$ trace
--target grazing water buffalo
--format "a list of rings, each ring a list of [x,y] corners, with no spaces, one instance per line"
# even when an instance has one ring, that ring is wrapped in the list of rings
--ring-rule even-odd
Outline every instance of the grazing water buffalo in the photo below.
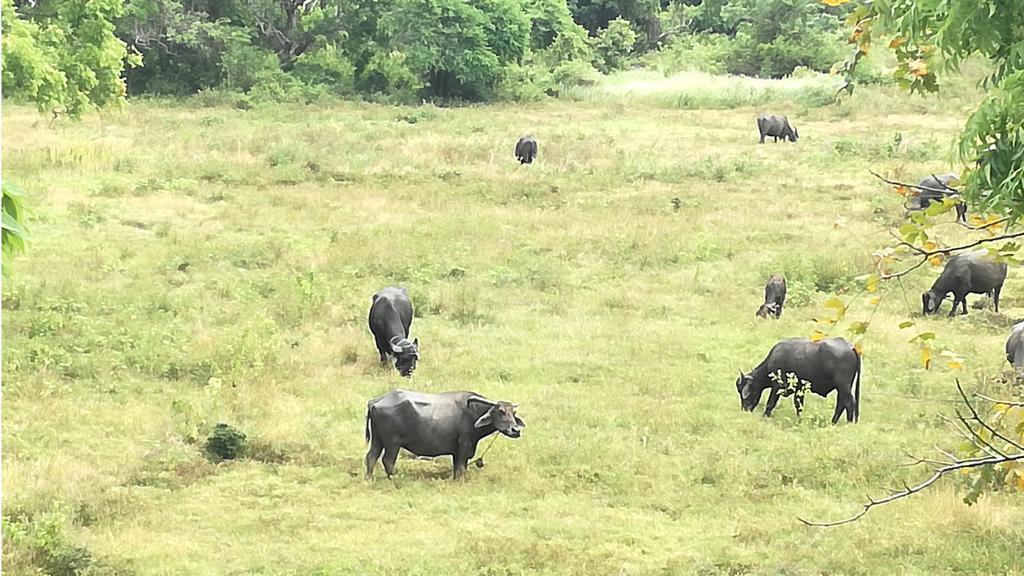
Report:
[[[1018,379],[1024,374],[1024,322],[1017,322],[1012,328],[1005,347],[1007,360],[1010,362]]]
[[[918,195],[911,197],[905,207],[909,210],[922,210],[928,208],[932,202],[940,202],[949,197],[960,198],[958,191],[950,187],[951,183],[960,180],[957,173],[946,173],[939,175],[929,175],[918,183]],[[955,206],[958,221],[965,222],[967,209],[966,205],[961,198]]]
[[[958,254],[949,259],[943,271],[930,289],[922,294],[923,315],[936,313],[947,294],[953,293],[953,306],[949,314],[950,318],[955,315],[958,304],[962,306],[962,314],[967,315],[966,295],[970,293],[987,294],[993,298],[996,313],[999,311],[999,295],[1007,274],[1007,264],[997,262],[986,250]]]
[[[515,155],[521,164],[531,164],[538,154],[538,144],[533,136],[523,136],[517,143],[515,147]]]
[[[776,319],[781,316],[786,294],[786,282],[784,277],[779,274],[774,274],[769,280],[765,287],[765,293],[764,304],[756,311],[756,316],[764,318],[772,314]]]
[[[792,393],[785,390],[787,374],[791,373],[801,380],[811,383],[811,391],[823,397],[835,390],[838,395],[832,423],[836,423],[844,411],[849,422],[857,421],[859,417],[861,358],[854,348],[844,338],[831,338],[816,342],[803,338],[792,338],[778,342],[761,363],[748,374],[740,373],[736,386],[743,410],[752,412],[759,403],[764,390],[771,387],[771,392],[763,415],[770,416],[780,397]],[[801,395],[797,394],[793,401],[798,414],[802,411]],[[781,384],[770,377],[774,373],[779,373],[784,380]]]
[[[406,289],[398,287],[388,287],[374,293],[368,319],[369,328],[374,337],[381,363],[385,364],[390,356],[395,357],[395,367],[403,377],[410,377],[416,367],[419,357],[418,338],[410,342],[408,336],[413,317],[413,309]]]
[[[453,478],[458,479],[465,475],[469,460],[474,456],[479,441],[497,431],[511,438],[519,438],[525,423],[515,414],[518,405],[500,401],[494,402],[472,392],[449,392],[438,394],[428,394],[410,391],[395,390],[368,402],[365,434],[370,446],[365,458],[367,479],[371,479],[376,462],[383,455],[383,464],[388,477],[392,477],[399,450],[403,448],[418,456],[434,457],[442,455],[451,455],[453,460]]]
[[[777,143],[780,137],[784,141],[787,139],[792,142],[797,142],[799,136],[796,128],[790,125],[787,117],[783,115],[762,115],[757,118],[757,124],[760,134],[760,143],[764,143],[765,136],[772,136]]]

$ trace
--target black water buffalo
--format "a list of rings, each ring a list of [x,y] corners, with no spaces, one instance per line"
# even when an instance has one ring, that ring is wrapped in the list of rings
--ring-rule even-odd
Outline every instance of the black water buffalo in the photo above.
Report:
[[[816,342],[803,338],[792,338],[778,342],[761,363],[748,374],[740,373],[736,386],[743,410],[752,412],[759,403],[764,390],[771,387],[771,392],[763,415],[770,416],[780,397],[793,392],[786,390],[785,378],[791,373],[801,380],[811,383],[811,391],[823,397],[835,390],[838,395],[832,423],[837,423],[844,410],[848,421],[853,422],[859,420],[861,357],[844,338],[831,338]],[[798,414],[802,411],[801,395],[797,394],[793,401]],[[771,377],[773,373],[779,374],[783,380],[781,384]]]
[[[458,479],[465,475],[469,460],[474,456],[479,441],[497,431],[511,438],[518,438],[526,424],[516,415],[517,405],[502,401],[494,402],[472,392],[449,392],[438,394],[429,394],[410,391],[395,390],[368,402],[365,434],[370,446],[365,458],[367,479],[371,479],[376,462],[383,455],[383,464],[388,477],[393,476],[395,464],[400,448],[419,456],[433,457],[451,454],[453,461],[453,478]]]
[[[786,295],[786,282],[784,277],[779,274],[774,274],[769,280],[765,287],[765,293],[764,304],[756,311],[756,316],[764,318],[772,314],[776,319],[781,316]]]
[[[966,222],[967,207],[960,196],[959,191],[951,187],[951,183],[960,179],[957,173],[946,173],[939,175],[930,175],[921,180],[918,184],[916,190],[918,194],[910,198],[905,207],[909,210],[922,210],[928,208],[932,202],[940,202],[947,198],[956,198],[958,201],[955,207],[958,221]]]
[[[949,259],[943,271],[930,289],[922,294],[923,315],[936,313],[947,294],[953,293],[953,306],[949,314],[950,317],[954,316],[958,305],[962,305],[962,314],[967,314],[966,296],[971,293],[986,294],[990,295],[994,301],[995,311],[999,312],[999,296],[1006,277],[1008,268],[1006,263],[1000,263],[985,250],[957,254]]]
[[[381,364],[386,364],[389,356],[395,357],[395,367],[403,377],[410,377],[416,367],[419,357],[418,338],[410,342],[408,336],[413,317],[413,309],[406,289],[399,287],[387,287],[374,294],[368,317],[368,324],[379,352]]]
[[[1011,332],[1006,342],[1005,348],[1007,360],[1012,366],[1018,379],[1024,374],[1024,322],[1019,322],[1012,327]]]
[[[778,142],[779,138],[793,142],[797,142],[799,136],[795,127],[791,126],[786,116],[782,115],[762,115],[757,118],[757,124],[760,134],[760,143],[764,143],[765,136],[773,137],[775,142]]]
[[[538,154],[538,144],[533,136],[523,136],[517,143],[515,147],[515,155],[521,164],[531,164]]]

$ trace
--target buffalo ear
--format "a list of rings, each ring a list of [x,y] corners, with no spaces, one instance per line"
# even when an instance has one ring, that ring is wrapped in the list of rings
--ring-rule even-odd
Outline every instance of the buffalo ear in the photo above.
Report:
[[[415,338],[412,344],[418,348],[418,338]]]
[[[483,415],[479,418],[478,418],[474,424],[474,428],[482,428],[487,426],[492,423],[492,415],[490,410]]]
[[[514,421],[515,419],[516,425],[520,428],[525,428],[526,426],[525,422],[517,416],[514,416]]]

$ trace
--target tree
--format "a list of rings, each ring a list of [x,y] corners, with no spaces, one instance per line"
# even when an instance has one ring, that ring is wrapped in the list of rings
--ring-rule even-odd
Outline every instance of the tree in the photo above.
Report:
[[[87,2],[68,0],[55,0],[24,5],[25,14],[16,10],[13,0],[2,0],[0,7],[3,28],[2,43],[2,77],[4,96],[34,103],[40,111],[49,111],[56,115],[62,111],[75,118],[91,107],[102,107],[121,100],[125,94],[125,84],[121,75],[126,64],[141,64],[139,58],[128,54],[125,44],[114,35],[114,20],[124,10],[120,0],[94,0]],[[9,275],[11,257],[24,250],[27,233],[22,202],[25,193],[18,187],[5,179],[2,186],[2,233],[3,275]]]
[[[121,0],[93,0],[89,2],[63,0],[26,4],[23,13],[16,10],[12,0],[2,0],[3,37],[2,44],[4,65],[2,76],[5,96],[35,103],[41,111],[65,112],[72,116],[78,116],[90,107],[102,107],[122,99],[126,93],[122,73],[126,64],[142,64],[137,55],[129,55],[124,43],[114,35],[114,21],[123,11]]]
[[[899,84],[912,92],[937,92],[940,88],[939,73],[956,73],[964,59],[981,56],[992,64],[992,71],[984,81],[990,92],[969,117],[959,138],[958,156],[967,166],[963,180],[945,187],[945,199],[911,215],[908,221],[891,233],[896,242],[875,252],[875,272],[863,277],[861,294],[877,292],[883,283],[900,279],[926,265],[938,266],[950,255],[983,246],[1002,260],[1019,263],[1020,244],[1013,241],[1024,236],[1017,223],[1024,212],[1024,33],[1024,4],[999,0],[951,0],[922,2],[911,0],[866,0],[852,9],[847,18],[854,52],[850,60],[836,69],[846,75],[845,91],[853,92],[856,66],[875,44],[885,45],[895,53],[899,65],[894,74]],[[1024,403],[1007,400],[995,401],[988,415],[979,414],[957,381],[957,388],[970,415],[957,414],[958,432],[966,441],[967,458],[943,451],[943,459],[916,459],[937,467],[932,476],[916,486],[907,486],[880,500],[870,500],[859,513],[843,521],[807,524],[829,526],[854,521],[874,507],[919,493],[950,472],[963,470],[968,472],[970,490],[964,500],[972,504],[985,488],[1013,487],[1024,491]],[[977,235],[973,240],[954,245],[946,244],[935,228],[936,218],[949,213],[963,198],[978,212],[964,226]],[[916,331],[909,341],[920,348],[922,362],[927,369],[935,358],[945,359],[948,369],[963,370],[966,361],[938,344],[936,333]],[[834,297],[825,305],[833,311],[820,323],[814,337],[822,337],[843,318],[851,305]],[[918,186],[880,177],[904,197],[921,194]],[[848,331],[859,339],[866,332],[869,322],[852,322]],[[840,6],[851,0],[821,0],[824,5]],[[909,319],[900,325],[901,330],[915,328],[915,322]],[[870,304],[877,305],[881,297],[873,296]]]
[[[885,0],[864,3],[855,7],[846,18],[852,30],[849,38],[854,47],[854,56],[840,69],[846,74],[848,91],[852,91],[854,84],[850,76],[859,61],[876,44],[889,39],[887,46],[895,53],[899,64],[895,74],[899,83],[912,91],[936,92],[940,89],[939,72],[955,73],[965,59],[980,56],[992,63],[992,72],[985,80],[990,93],[969,118],[960,136],[959,157],[969,166],[975,166],[963,177],[964,193],[968,202],[985,211],[994,211],[1006,216],[1015,224],[1024,213],[1024,65],[1024,3],[999,0],[953,0],[921,2],[916,0]],[[821,0],[825,5],[845,5],[851,0]]]
[[[498,78],[502,65],[519,62],[525,55],[530,41],[530,24],[517,0],[493,0],[479,5],[493,8],[488,12],[464,0],[396,0],[382,19],[382,28],[386,31],[393,49],[404,54],[410,69],[422,79],[429,95],[450,98],[483,99]]]

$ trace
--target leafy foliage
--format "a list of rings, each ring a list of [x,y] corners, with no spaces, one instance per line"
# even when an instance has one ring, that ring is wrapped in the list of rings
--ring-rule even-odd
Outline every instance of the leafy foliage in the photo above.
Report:
[[[913,91],[933,92],[939,89],[939,72],[956,72],[963,61],[975,55],[982,56],[992,63],[992,71],[984,81],[992,91],[969,118],[961,135],[959,151],[961,160],[974,167],[964,174],[964,194],[969,202],[1010,217],[1014,222],[1024,215],[1024,173],[1024,67],[1024,35],[1019,34],[1024,22],[1024,11],[1020,4],[995,0],[956,0],[922,3],[909,0],[893,0],[885,2],[864,2],[849,13],[846,21],[852,30],[848,40],[855,48],[853,57],[841,69],[847,76],[847,89],[852,91],[855,81],[851,74],[876,43],[884,43],[896,55],[898,66],[894,74],[900,85]]]
[[[11,262],[14,256],[24,251],[27,234],[24,211],[22,203],[25,192],[18,186],[4,179],[2,186],[2,270],[5,277],[10,274]]]
[[[1024,405],[1020,404],[995,402],[986,420],[992,430],[981,427],[976,431],[982,440],[1001,452],[1010,454],[1024,444]],[[1024,461],[1017,460],[996,465],[971,469],[967,474],[967,491],[963,500],[968,504],[974,504],[986,492],[997,490],[1008,490],[1024,492]],[[970,458],[980,458],[988,455],[974,443],[965,443],[961,450]]]
[[[12,0],[2,0],[3,40],[3,69],[2,76],[5,96],[32,102],[42,111],[62,111],[76,117],[93,105],[101,107],[116,101],[125,95],[125,84],[120,75],[126,64],[141,64],[139,58],[128,54],[125,44],[114,35],[114,19],[124,10],[119,0],[96,0],[84,3],[72,0],[57,0],[46,3],[23,5],[27,15],[16,10]]]

